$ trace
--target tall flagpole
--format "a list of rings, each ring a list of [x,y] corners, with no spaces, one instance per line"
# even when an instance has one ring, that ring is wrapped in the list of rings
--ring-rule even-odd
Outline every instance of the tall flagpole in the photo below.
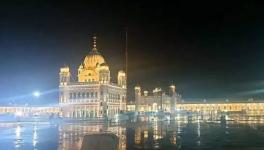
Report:
[[[126,29],[125,42],[125,55],[126,59],[125,57],[126,60],[125,64],[126,66],[125,70],[126,68],[126,77],[128,77],[128,48],[127,50],[128,46],[128,41],[127,43],[128,38],[127,31],[127,27]]]
[[[128,36],[127,31],[128,33],[128,29],[126,26],[125,37],[125,65],[126,79],[126,102],[128,102]]]

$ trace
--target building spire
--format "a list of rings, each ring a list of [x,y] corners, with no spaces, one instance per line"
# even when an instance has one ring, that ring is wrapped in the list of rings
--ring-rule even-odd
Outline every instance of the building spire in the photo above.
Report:
[[[92,50],[95,51],[97,51],[96,44],[96,40],[97,38],[94,34],[93,39],[93,46]]]

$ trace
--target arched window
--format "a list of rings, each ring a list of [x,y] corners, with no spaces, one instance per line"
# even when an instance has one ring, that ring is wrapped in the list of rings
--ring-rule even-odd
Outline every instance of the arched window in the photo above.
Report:
[[[73,93],[73,99],[76,99],[76,93]]]

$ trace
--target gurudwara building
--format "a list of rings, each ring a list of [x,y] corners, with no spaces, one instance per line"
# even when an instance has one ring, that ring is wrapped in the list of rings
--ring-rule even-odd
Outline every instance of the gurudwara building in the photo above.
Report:
[[[60,91],[59,100],[59,104],[61,109],[61,113],[63,117],[76,118],[97,118],[112,117],[121,112],[126,110],[126,73],[121,70],[118,72],[117,79],[117,83],[111,83],[110,71],[109,67],[106,62],[105,59],[98,50],[96,46],[96,37],[93,37],[93,47],[91,51],[85,56],[84,60],[80,65],[78,69],[77,76],[77,81],[72,81],[71,72],[69,67],[65,67],[61,68],[59,73],[60,79],[59,87]]]
[[[142,94],[142,91],[140,86],[136,86],[135,89],[135,100],[134,104],[131,104],[127,105],[128,112],[129,111],[134,111],[134,110],[138,112],[153,112],[162,111],[166,112],[173,113],[175,112],[176,104],[180,102],[181,100],[181,95],[176,92],[176,88],[175,85],[171,85],[168,92],[162,91],[162,89],[160,88],[155,88],[151,93],[145,89]]]

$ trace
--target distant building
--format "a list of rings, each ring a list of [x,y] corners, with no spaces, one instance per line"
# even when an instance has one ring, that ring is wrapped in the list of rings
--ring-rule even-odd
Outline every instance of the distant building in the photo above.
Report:
[[[93,37],[93,48],[85,58],[83,63],[81,63],[78,69],[77,76],[77,82],[73,81],[69,67],[64,67],[60,69],[60,83],[59,87],[60,91],[59,99],[59,103],[61,111],[63,117],[78,118],[94,118],[111,117],[120,112],[126,110],[126,73],[121,70],[118,72],[117,79],[118,83],[111,83],[110,71],[109,67],[104,58],[97,49],[96,44],[96,37]]]
[[[203,103],[201,102],[195,101],[197,102],[188,102],[180,103],[176,105],[176,110],[181,111],[186,111],[199,113],[203,113],[218,114],[223,112],[236,113],[244,113],[248,115],[255,116],[259,116],[263,115],[264,109],[264,105],[263,100],[259,101],[254,101],[256,102],[250,101],[252,102],[244,101],[223,101],[225,100],[219,101],[215,101],[211,100],[210,102],[207,101]]]
[[[147,112],[152,112],[163,111],[172,113],[175,112],[176,104],[181,101],[181,97],[176,91],[176,87],[173,85],[171,85],[168,93],[167,93],[160,88],[155,88],[151,93],[148,91],[143,91],[143,94],[140,86],[136,86],[135,89],[135,100],[134,104],[129,104],[127,105],[127,109],[128,111]]]
[[[175,85],[171,85],[168,93],[159,88],[155,88],[150,94],[149,91],[142,91],[140,86],[135,86],[135,101],[131,102],[127,104],[127,111],[148,112],[153,112],[162,111],[171,113],[175,114],[179,114],[180,111],[200,113],[218,114],[230,112],[228,113],[242,113],[253,116],[259,116],[263,115],[264,109],[264,104],[263,100],[258,101],[254,101],[251,99],[244,101],[239,100],[233,101],[223,98],[206,100],[206,99],[200,100],[202,99],[197,99],[194,101],[184,101],[181,97],[176,91]]]

